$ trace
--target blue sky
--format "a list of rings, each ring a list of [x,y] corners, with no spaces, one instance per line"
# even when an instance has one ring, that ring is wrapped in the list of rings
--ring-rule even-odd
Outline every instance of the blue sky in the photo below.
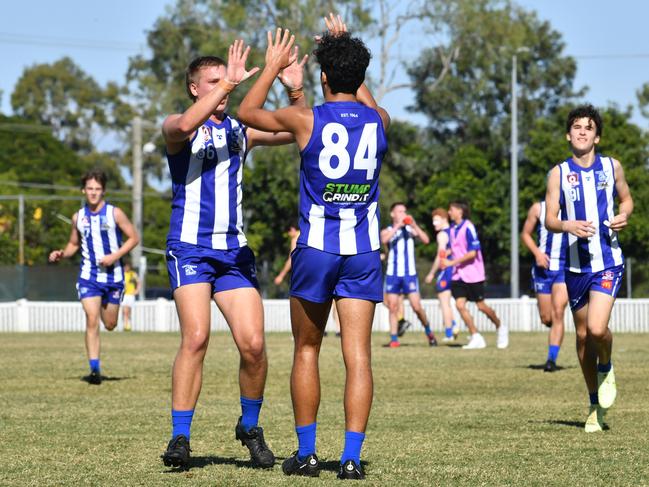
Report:
[[[24,68],[37,63],[52,62],[67,54],[100,83],[123,80],[129,56],[146,51],[145,32],[164,11],[167,2],[148,0],[113,0],[109,2],[93,2],[74,0],[59,2],[33,0],[25,4],[4,2],[0,33],[0,57],[3,61],[3,68],[0,72],[0,88],[3,92],[0,107],[1,112],[7,114],[11,112],[9,97]],[[549,20],[554,29],[562,34],[566,43],[566,53],[577,57],[578,65],[576,87],[590,86],[586,99],[598,106],[615,103],[622,107],[636,103],[635,91],[645,82],[649,81],[649,46],[646,42],[646,20],[649,16],[649,3],[635,0],[572,2],[561,0],[518,0],[518,4],[537,11],[542,19]],[[416,122],[424,120],[404,112],[403,107],[409,104],[413,97],[407,89],[387,95],[382,104],[398,118],[409,118]],[[649,121],[643,119],[635,112],[634,121],[646,127]],[[91,40],[93,48],[79,47]]]

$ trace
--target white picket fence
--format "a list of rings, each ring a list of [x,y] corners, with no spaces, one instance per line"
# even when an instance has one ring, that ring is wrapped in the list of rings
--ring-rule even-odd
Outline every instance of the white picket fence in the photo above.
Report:
[[[79,302],[36,302],[20,300],[16,302],[0,303],[0,332],[58,332],[81,331],[85,329],[84,313]],[[156,300],[136,302],[133,311],[132,325],[135,332],[173,332],[179,329],[178,318],[173,301],[160,299]],[[494,309],[503,322],[509,325],[511,331],[541,331],[546,328],[539,322],[535,299],[523,297],[519,299],[492,299],[486,300]],[[618,299],[614,307],[611,322],[612,329],[617,332],[649,332],[649,299]],[[265,329],[269,332],[290,332],[289,300],[264,300],[265,320]],[[437,300],[424,300],[423,304],[434,330],[440,332],[442,319]],[[389,331],[388,310],[379,304],[372,327],[376,331]],[[213,302],[212,304],[212,331],[222,331],[228,329],[226,321]],[[483,331],[492,331],[493,327],[484,315],[478,312],[474,305],[470,304],[478,328]],[[570,313],[566,311],[566,331],[570,332],[574,331],[574,325]],[[406,303],[406,317],[413,323],[417,324],[417,318]],[[333,321],[330,317],[327,328],[333,331]],[[122,330],[121,316],[117,331]],[[411,331],[421,331],[416,325]]]

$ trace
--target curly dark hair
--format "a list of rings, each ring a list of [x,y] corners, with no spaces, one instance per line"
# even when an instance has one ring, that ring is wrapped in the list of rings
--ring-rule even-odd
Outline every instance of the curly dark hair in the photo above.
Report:
[[[596,131],[596,135],[601,136],[603,130],[603,126],[601,116],[597,109],[591,104],[578,106],[569,113],[566,124],[566,133],[569,133],[574,121],[581,118],[587,118],[595,124]]]
[[[95,168],[86,172],[82,177],[80,181],[81,183],[81,189],[85,188],[86,183],[90,180],[94,180],[98,182],[104,190],[106,189],[107,179],[108,179],[106,174],[102,169]]]
[[[329,33],[325,33],[313,53],[321,67],[321,71],[326,74],[328,84],[333,94],[341,93],[350,94],[355,94],[365,79],[365,73],[371,57],[371,53],[362,41],[358,38],[353,37],[348,33],[339,34],[335,36]]]

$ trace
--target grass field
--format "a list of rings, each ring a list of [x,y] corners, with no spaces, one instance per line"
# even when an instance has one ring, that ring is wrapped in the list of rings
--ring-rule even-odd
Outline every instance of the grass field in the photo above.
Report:
[[[174,334],[103,334],[103,373],[112,378],[97,388],[79,380],[86,372],[82,334],[0,334],[0,434],[3,440],[0,485],[303,485],[337,484],[335,473],[342,445],[344,427],[342,401],[344,371],[337,337],[326,337],[321,356],[322,400],[319,417],[318,453],[326,468],[319,479],[284,478],[279,463],[296,448],[288,384],[292,350],[291,336],[283,334],[268,335],[270,368],[261,423],[279,462],[271,472],[250,469],[246,450],[234,440],[234,427],[239,414],[237,376],[238,356],[228,334],[214,334],[207,355],[203,389],[192,428],[193,468],[186,472],[171,472],[159,459],[170,434],[170,368],[180,338]],[[486,337],[491,348],[481,351],[465,351],[452,347],[429,349],[421,334],[408,333],[400,350],[382,349],[386,334],[374,336],[375,399],[363,453],[368,485],[501,485],[544,486],[649,485],[648,359],[649,335],[616,335],[614,353],[619,391],[618,401],[607,416],[608,432],[586,435],[582,430],[587,411],[587,396],[575,356],[572,335],[568,335],[558,361],[565,369],[551,375],[534,368],[545,360],[546,336],[541,334],[513,334],[509,350],[496,350],[494,334]]]

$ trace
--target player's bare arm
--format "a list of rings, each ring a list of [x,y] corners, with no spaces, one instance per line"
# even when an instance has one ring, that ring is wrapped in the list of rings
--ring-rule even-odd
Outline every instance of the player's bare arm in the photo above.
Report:
[[[64,249],[53,250],[49,255],[48,262],[57,262],[63,258],[69,258],[75,255],[80,247],[79,233],[77,229],[77,212],[72,216],[71,223],[71,231],[69,240]]]
[[[308,55],[303,56],[302,60],[298,63],[298,47],[295,46],[292,56],[293,62],[279,72],[278,78],[286,89],[289,100],[290,106],[306,107],[306,99],[304,95],[303,88],[304,67],[308,59]],[[272,133],[266,132],[252,128],[247,129],[248,144],[249,148],[261,145],[268,146],[282,145],[295,142],[295,138],[293,134],[289,132],[276,132]]]
[[[313,117],[311,109],[301,106],[291,106],[274,111],[265,110],[263,106],[274,80],[278,77],[281,71],[293,63],[296,59],[296,51],[292,49],[295,39],[288,30],[278,28],[273,39],[272,33],[268,31],[268,46],[266,54],[266,64],[260,76],[243,100],[239,108],[238,117],[245,124],[255,129],[267,132],[280,132],[285,131],[293,134],[300,149],[304,148],[308,142],[313,126]]]
[[[456,259],[444,259],[442,262],[444,268],[452,266],[456,266],[460,264],[474,260],[477,254],[477,250],[471,250],[462,256]]]
[[[100,264],[107,267],[112,265],[121,258],[129,253],[139,242],[139,237],[135,228],[123,211],[121,209],[116,207],[114,210],[114,214],[115,222],[120,229],[123,235],[126,236],[126,239],[117,251],[106,255],[101,259]]]
[[[226,75],[224,79],[213,76],[204,81],[212,88],[209,93],[197,100],[183,114],[174,114],[167,117],[163,124],[162,132],[167,146],[167,151],[171,154],[179,152],[185,144],[193,135],[198,128],[211,116],[222,101],[242,82],[248,79],[258,71],[257,67],[247,70],[245,66],[250,50],[250,46],[244,48],[243,40],[237,40],[229,47],[228,56],[228,64],[226,68]],[[197,88],[194,82],[189,86],[194,94]]]
[[[381,243],[387,245],[393,237],[400,229],[404,227],[403,220],[394,225],[390,228],[386,228],[381,231],[380,235]]]
[[[437,250],[435,258],[432,265],[431,269],[425,278],[425,282],[430,284],[433,281],[435,273],[440,269],[441,265],[441,259],[440,255],[441,251],[447,252],[445,250],[448,243],[448,237],[447,233],[443,231],[439,231],[436,236]]]
[[[412,235],[420,239],[422,243],[426,245],[430,243],[430,239],[427,233],[422,228],[418,226],[417,222],[413,218],[411,223],[410,224],[414,231]]]
[[[545,269],[549,268],[550,260],[548,256],[539,249],[532,235],[538,222],[539,222],[541,205],[537,202],[530,207],[521,234],[521,240],[534,256],[537,266]]]
[[[595,234],[595,228],[592,222],[580,220],[571,220],[563,221],[558,218],[560,207],[560,190],[561,192],[560,169],[556,165],[551,171],[548,180],[546,195],[546,212],[545,225],[548,230],[556,233],[563,232],[567,232],[581,238],[589,238]]]
[[[611,230],[618,231],[622,229],[627,225],[629,217],[633,211],[634,205],[628,184],[626,180],[624,171],[620,162],[614,159],[613,161],[614,167],[616,192],[617,191],[619,202],[619,211],[610,222],[610,226]]]

